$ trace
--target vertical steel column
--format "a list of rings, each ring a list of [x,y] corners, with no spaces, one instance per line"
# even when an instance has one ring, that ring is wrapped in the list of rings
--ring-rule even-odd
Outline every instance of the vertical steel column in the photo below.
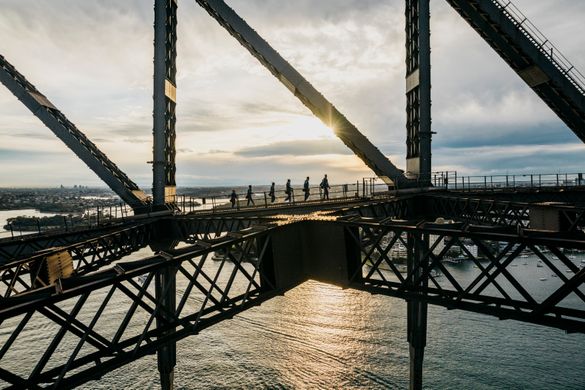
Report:
[[[172,320],[168,313],[176,313],[176,268],[172,267],[167,267],[156,275],[155,284],[155,293],[157,301],[160,305],[159,315],[156,321],[158,328],[164,327]],[[174,387],[174,368],[176,364],[176,341],[170,341],[161,346],[157,352],[157,358],[162,390],[172,390]],[[165,331],[163,335],[170,335],[174,333],[176,329],[172,328]]]
[[[410,366],[410,379],[409,390],[422,390],[424,351],[426,344],[427,320],[427,314],[428,304],[422,300],[407,300],[407,337],[409,344]],[[428,248],[428,235],[423,236],[421,233],[409,233],[407,240],[408,247],[407,260],[407,266],[409,279],[412,283],[423,274],[423,258]],[[413,288],[422,287],[426,287],[428,283],[428,278],[426,278]]]
[[[176,190],[175,173],[175,139],[176,135],[175,131],[176,83],[176,52],[177,0],[155,0],[155,21],[154,25],[155,33],[154,75],[153,146],[153,199],[154,205],[159,207],[171,203],[175,203]]]
[[[429,0],[405,0],[406,4],[405,14],[406,18],[406,91],[407,105],[406,109],[407,117],[406,129],[407,133],[407,176],[418,179],[421,184],[426,185],[431,184],[431,89],[430,33],[430,13]]]
[[[155,21],[154,26],[155,31],[154,78],[153,141],[153,202],[156,208],[176,203],[175,160],[175,134],[176,80],[176,48],[177,4],[176,0],[154,0]],[[161,306],[160,314],[157,318],[157,327],[164,327],[170,319],[166,313],[174,313],[176,309],[176,270],[169,267],[157,275],[155,283],[156,297]],[[166,390],[172,390],[174,386],[174,368],[176,364],[176,342],[168,342],[159,348],[157,352],[158,368],[161,380],[161,389]],[[173,333],[175,329],[169,329],[165,333]]]

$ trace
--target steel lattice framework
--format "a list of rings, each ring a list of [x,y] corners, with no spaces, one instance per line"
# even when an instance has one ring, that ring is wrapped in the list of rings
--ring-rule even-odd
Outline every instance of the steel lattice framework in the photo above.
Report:
[[[47,272],[46,265],[47,259],[64,252],[71,257],[71,267],[73,272],[78,275],[82,275],[92,272],[143,248],[153,241],[154,234],[154,223],[147,223],[120,229],[91,239],[64,246],[57,246],[39,251],[33,255],[10,261],[0,265],[1,297],[5,298],[35,289],[46,287],[50,285],[43,273]]]
[[[242,232],[238,238],[227,237],[208,242],[199,242],[174,257],[163,252],[157,256],[134,262],[117,263],[115,267],[90,275],[74,277],[61,281],[58,290],[53,287],[40,288],[20,297],[13,297],[10,302],[0,301],[0,309],[3,329],[10,329],[10,337],[3,341],[0,358],[4,362],[0,369],[0,379],[11,388],[35,388],[42,385],[54,385],[58,387],[70,387],[100,376],[107,371],[154,352],[169,341],[195,334],[201,330],[271,297],[277,292],[269,278],[262,274],[262,266],[269,243],[264,230]],[[13,366],[4,364],[10,360],[10,348],[26,328],[40,323],[51,324],[58,329],[53,338],[45,345],[30,346],[29,352],[35,356],[36,364],[29,370],[18,363]],[[172,281],[167,279],[158,293],[154,283],[169,271],[176,277]],[[175,295],[178,303],[175,309],[168,310],[165,304],[170,294]],[[211,261],[211,253],[223,250],[225,254],[220,262]],[[56,362],[56,351],[68,350],[66,357]],[[98,304],[88,309],[86,304],[90,299]],[[244,288],[239,287],[242,283],[234,283],[237,279],[245,281]],[[117,324],[115,333],[110,333],[112,324]],[[180,290],[171,288],[173,283],[180,285]],[[125,311],[115,310],[111,307],[125,307]]]
[[[171,390],[176,356],[175,342],[284,292],[309,278],[406,300],[410,359],[410,389],[421,389],[428,303],[585,334],[585,270],[570,260],[573,251],[585,251],[585,205],[582,188],[535,192],[535,187],[486,191],[473,188],[447,191],[431,188],[431,89],[429,0],[405,0],[406,38],[406,127],[407,161],[406,174],[393,163],[223,0],[195,0],[201,6],[366,164],[389,185],[387,192],[358,199],[296,204],[234,211],[225,209],[179,216],[175,190],[177,0],[155,0],[155,51],[153,149],[153,197],[152,201],[35,87],[0,55],[0,81],[139,215],[103,227],[0,240],[0,385],[10,388],[71,388],[149,354],[157,354],[162,388]],[[581,140],[585,140],[585,79],[510,2],[501,0],[471,1],[446,0],[567,125]],[[520,259],[531,258],[552,277],[553,290],[541,290],[528,275],[518,271]],[[26,363],[13,355],[27,330],[41,326],[53,330],[40,342],[27,346]],[[455,270],[459,256],[472,269],[471,280]],[[148,247],[155,255],[131,261],[124,258]]]
[[[288,219],[232,223],[231,228],[242,223],[252,226],[229,234],[230,222],[219,227],[217,218],[201,218],[189,225],[172,219],[158,221],[159,228],[168,231],[168,224],[176,224],[187,238],[199,231],[205,233],[191,245],[174,251],[171,246],[152,257],[130,262],[99,261],[88,268],[85,260],[79,260],[76,274],[49,286],[36,285],[25,293],[16,291],[0,302],[0,315],[3,329],[8,333],[0,349],[0,379],[14,388],[45,386],[70,387],[98,377],[106,372],[157,350],[166,344],[191,335],[219,321],[283,292],[309,278],[323,279],[323,274],[313,274],[306,264],[318,261],[307,251],[292,264],[282,264],[282,259],[295,245],[283,245],[281,239],[291,240],[294,229],[313,230],[318,241],[331,234],[328,229],[338,229],[345,239],[347,271],[346,280],[335,281],[356,289],[458,309],[564,329],[571,332],[585,332],[585,271],[577,267],[567,256],[566,250],[585,250],[585,234],[538,232],[528,228],[468,224],[463,222],[440,224],[423,220],[399,221],[391,217],[363,217],[355,210],[339,217],[310,215]],[[514,264],[526,250],[538,257],[549,271],[557,277],[558,285],[552,293],[544,295],[515,272]],[[40,323],[51,323],[58,331],[42,345],[31,346],[29,352],[35,362],[33,366],[11,365],[10,349],[27,329]],[[477,268],[477,274],[472,281],[451,270],[448,253],[457,247]],[[278,274],[286,266],[302,270],[284,281]],[[155,289],[156,280],[170,271],[175,277]],[[473,254],[466,245],[469,241],[476,244],[479,254]],[[170,309],[166,305],[171,294],[177,305]],[[17,261],[18,268],[39,258]],[[208,232],[227,232],[213,239]],[[83,249],[79,247],[70,247],[71,254]],[[213,254],[220,257],[220,261],[210,261]],[[110,324],[117,324],[112,332]],[[110,260],[120,258],[114,254]]]
[[[493,228],[459,223],[437,224],[420,221],[405,223],[366,221],[357,219],[346,223],[350,227],[359,227],[362,237],[351,236],[363,253],[361,267],[351,278],[357,288],[407,299],[415,298],[452,309],[462,309],[496,316],[501,319],[512,319],[560,328],[572,332],[584,332],[585,272],[572,262],[564,250],[584,250],[585,241],[569,236],[560,238],[558,234],[532,232],[527,229],[518,234],[517,229]],[[536,256],[559,282],[559,287],[552,293],[539,298],[540,287],[532,281],[526,282],[514,275],[512,264],[527,252]],[[455,248],[471,261],[479,271],[473,280],[462,280],[446,266],[446,261],[452,261],[447,254]],[[401,245],[408,252],[414,252],[416,248],[425,248],[420,252],[417,269],[399,269],[407,264],[406,257],[396,256],[392,257],[390,253]],[[560,304],[572,293],[578,298],[567,307]],[[465,241],[476,245],[481,255],[471,253]]]

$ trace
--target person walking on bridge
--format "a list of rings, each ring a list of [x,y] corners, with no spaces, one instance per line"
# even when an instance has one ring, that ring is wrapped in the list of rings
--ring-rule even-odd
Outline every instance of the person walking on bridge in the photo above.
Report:
[[[305,181],[303,186],[304,198],[305,202],[309,198],[310,192],[309,178],[308,175]]]
[[[284,201],[287,202],[285,201],[291,202],[291,197],[293,193],[293,190],[291,184],[290,179],[287,179],[285,190],[285,194],[287,195]]]
[[[249,206],[251,202],[254,207],[255,205],[253,198],[252,186],[250,185],[249,185],[246,196],[247,202],[247,206]]]
[[[325,174],[320,185],[320,187],[323,191],[323,195],[322,199],[326,199],[329,200],[329,191],[330,187],[328,181],[327,174]]]
[[[276,183],[272,182],[269,192],[270,200],[271,198],[271,203],[274,203],[276,198],[275,195],[275,184]]]
[[[229,197],[231,204],[231,208],[234,208],[236,205],[238,197],[235,191],[235,189],[233,189],[232,192]]]

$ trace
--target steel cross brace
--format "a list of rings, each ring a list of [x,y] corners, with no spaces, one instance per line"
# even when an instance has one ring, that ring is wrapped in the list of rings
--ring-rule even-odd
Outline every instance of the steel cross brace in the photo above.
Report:
[[[172,341],[186,337],[267,299],[280,292],[263,276],[263,262],[270,244],[269,230],[247,229],[234,236],[226,236],[207,242],[203,242],[178,250],[175,255],[165,254],[130,263],[118,263],[114,268],[60,281],[60,291],[46,289],[0,301],[0,317],[4,325],[9,321],[14,325],[0,352],[0,379],[15,387],[34,387],[48,385],[70,387],[97,377],[114,368],[153,352]],[[45,313],[45,320],[54,324],[59,330],[46,349],[31,348],[31,354],[38,354],[38,359],[31,371],[21,372],[22,367],[6,368],[5,356],[29,325],[32,318],[40,320],[35,313]],[[163,270],[177,268],[177,282],[184,287],[176,292],[178,306],[171,310],[162,303],[162,298],[172,291],[169,282],[162,285],[161,295],[152,293],[153,279]],[[56,348],[66,341],[66,335],[77,340],[65,358],[55,355]],[[119,306],[123,300],[131,306],[117,319],[111,306]],[[118,327],[114,335],[105,335],[103,326],[106,322],[111,325],[113,320]],[[210,254],[217,251],[225,254],[220,262],[210,261]],[[101,302],[87,313],[86,299]],[[74,303],[73,308],[66,311],[56,308],[65,304],[70,307],[70,303]],[[88,343],[95,348],[89,350],[83,346]],[[46,369],[48,360],[52,361],[51,368]],[[59,312],[47,311],[52,307]],[[64,359],[57,364],[54,359]]]
[[[83,275],[109,265],[113,262],[148,245],[153,240],[155,224],[151,222],[132,226],[113,231],[98,237],[76,243],[43,250],[29,256],[10,261],[0,262],[0,280],[5,287],[0,289],[0,296],[5,299],[15,294],[27,292],[35,289],[47,287],[46,283],[40,277],[40,273],[44,271],[45,263],[50,256],[61,253],[66,253],[71,255],[73,272],[77,275]]]
[[[564,329],[571,332],[585,332],[585,289],[583,272],[565,256],[562,250],[585,250],[585,235],[565,239],[556,234],[544,235],[540,232],[533,237],[529,230],[519,232],[512,230],[495,232],[488,227],[461,225],[448,226],[422,222],[415,223],[377,222],[367,219],[362,222],[355,220],[337,222],[353,228],[358,227],[369,240],[352,235],[354,242],[362,247],[361,271],[353,276],[353,287],[377,293],[381,293],[413,300],[417,292],[424,292],[427,302],[451,308],[458,308],[493,315],[503,319],[514,319]],[[527,251],[542,259],[548,268],[562,284],[551,294],[545,296],[528,283],[512,273],[512,263]],[[403,237],[411,232],[418,232],[432,237],[428,250],[422,255],[423,265],[418,277],[414,279],[404,277],[399,269],[402,260],[388,256],[399,243],[406,246]],[[456,247],[479,268],[479,274],[471,281],[461,280],[445,264],[450,260],[449,252]],[[463,242],[471,242],[477,246],[481,258],[471,253]],[[555,264],[558,260],[568,269],[565,275]],[[432,287],[420,287],[419,283],[425,279],[432,283]],[[575,299],[565,302],[572,293]],[[502,250],[496,243],[506,244]],[[550,255],[546,255],[541,248],[545,248]],[[440,249],[446,238],[447,243]]]

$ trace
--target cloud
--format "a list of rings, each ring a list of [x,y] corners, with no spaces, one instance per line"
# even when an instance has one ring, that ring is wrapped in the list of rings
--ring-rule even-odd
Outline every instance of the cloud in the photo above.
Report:
[[[122,141],[129,143],[142,144],[151,144],[152,142],[152,137],[148,138],[127,138]]]
[[[237,102],[232,103],[225,102],[221,105],[214,103],[207,104],[206,108],[193,109],[188,112],[184,112],[177,124],[177,130],[181,132],[191,133],[192,132],[218,132],[226,130],[231,130],[243,128],[269,128],[287,121],[292,117],[297,116],[308,116],[308,114],[296,112],[292,110],[286,111],[267,104],[259,103],[258,104]],[[275,107],[274,111],[269,109]]]
[[[481,123],[473,123],[468,126],[461,125],[457,125],[443,132],[440,128],[437,129],[438,133],[433,139],[433,146],[436,148],[448,147],[453,148],[512,146],[548,145],[551,150],[555,150],[555,145],[571,143],[578,144],[580,143],[579,139],[563,124],[556,124],[552,123],[527,125],[501,125],[479,122]]]
[[[0,148],[0,159],[4,162],[17,162],[21,160],[33,159],[37,160],[53,157],[62,153],[57,152],[43,151],[40,152],[35,150],[11,149],[7,148]]]
[[[24,131],[25,132],[0,132],[0,136],[9,137],[21,138],[31,140],[40,140],[44,141],[49,140],[54,140],[55,136],[47,129],[43,132],[31,132],[33,131],[28,132]]]
[[[238,110],[239,112],[251,114],[276,114],[274,113],[289,115],[308,115],[307,112],[299,107],[295,109],[284,105],[279,105],[262,102],[257,103],[253,102],[241,102]]]
[[[320,175],[325,168],[340,180],[373,174],[322,126],[312,119],[312,113],[194,2],[182,2],[179,7],[177,145],[182,151],[177,158],[178,185],[265,181],[277,176]],[[150,187],[152,150],[152,3],[139,0],[82,2],[74,0],[3,0],[0,18],[0,53],[7,58],[134,180]],[[404,166],[405,144],[404,46],[404,2],[380,0],[253,0],[227,2],[388,156],[399,165]],[[582,144],[446,2],[432,2],[433,119],[435,168],[452,167],[468,172],[554,167],[577,169]],[[0,92],[0,145],[7,149],[32,150],[42,153],[57,150],[38,167],[16,155],[5,161],[0,178],[0,186],[32,178],[33,184],[54,182],[55,174],[70,184],[100,181],[4,88]],[[585,69],[585,48],[581,32],[585,3],[572,0],[518,0],[514,1],[580,69]]]
[[[435,170],[456,170],[465,175],[482,175],[499,174],[508,172],[512,174],[519,173],[547,174],[552,173],[577,173],[585,170],[582,163],[585,150],[585,145],[579,144],[559,144],[552,147],[548,145],[514,146],[503,146],[493,147],[489,146],[473,147],[439,148],[434,156]]]
[[[335,155],[347,155],[352,153],[341,141],[332,139],[325,139],[321,140],[302,140],[278,142],[266,145],[241,149],[235,152],[236,156],[251,157],[290,156],[304,156]]]
[[[230,154],[212,157],[208,155],[194,155],[183,158],[182,163],[178,165],[177,175],[182,182],[195,183],[202,185],[212,185],[231,184],[236,185],[259,184],[266,184],[273,181],[279,184],[284,184],[289,177],[294,184],[301,184],[307,175],[316,180],[327,173],[331,182],[338,184],[352,182],[359,178],[372,175],[358,158],[352,155],[304,156],[293,156],[245,157]]]

